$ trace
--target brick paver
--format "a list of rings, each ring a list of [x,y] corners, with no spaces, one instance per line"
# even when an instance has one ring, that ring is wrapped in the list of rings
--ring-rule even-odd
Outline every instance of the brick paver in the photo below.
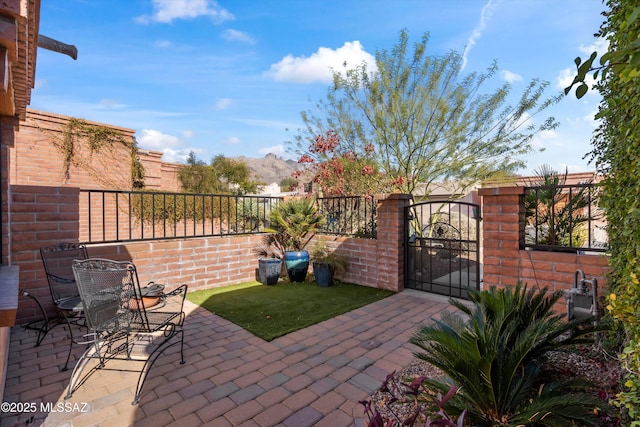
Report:
[[[28,425],[88,427],[146,426],[159,427],[171,426],[296,427],[313,426],[364,427],[362,406],[357,402],[376,389],[387,374],[412,362],[414,348],[407,341],[420,324],[440,315],[449,306],[446,299],[412,291],[405,291],[388,298],[267,343],[235,325],[188,302],[185,326],[185,364],[181,365],[174,347],[161,356],[150,371],[138,405],[131,405],[137,379],[137,373],[108,370],[99,370],[83,384],[68,401],[64,399],[72,369],[83,349],[75,345],[69,371],[61,372],[66,356],[66,331],[59,327],[35,349],[35,334],[18,327],[12,329],[7,378],[3,401],[8,402],[36,403],[36,413],[0,414],[0,427],[24,425],[32,416],[35,422]],[[59,405],[61,411],[49,410]]]

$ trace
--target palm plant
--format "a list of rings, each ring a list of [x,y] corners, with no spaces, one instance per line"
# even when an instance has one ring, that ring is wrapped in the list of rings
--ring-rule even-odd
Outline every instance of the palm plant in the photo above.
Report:
[[[269,233],[264,236],[262,243],[254,247],[254,252],[261,257],[284,259],[284,252],[302,250],[306,247],[313,236],[325,222],[325,217],[318,210],[313,199],[289,199],[278,204],[268,215],[269,227],[264,230]]]
[[[314,199],[308,198],[293,198],[278,204],[269,214],[270,229],[266,230],[276,234],[276,238],[286,251],[303,251],[313,236],[325,222],[325,217],[319,213]]]
[[[429,380],[429,386],[444,394],[454,385],[460,390],[448,403],[448,413],[459,414],[467,409],[467,419],[473,426],[565,426],[575,422],[585,425],[591,424],[592,410],[596,407],[595,398],[586,391],[586,385],[571,381],[545,383],[541,370],[541,358],[547,351],[567,349],[571,346],[590,342],[586,335],[593,332],[588,319],[566,321],[564,316],[553,312],[553,308],[562,296],[562,292],[547,293],[547,289],[529,290],[519,284],[513,288],[469,292],[472,307],[455,300],[450,301],[461,313],[443,313],[442,319],[420,329],[410,340],[424,352],[415,353],[417,357],[441,369],[446,377]]]
[[[536,179],[528,183],[532,190],[526,195],[525,202],[526,216],[530,225],[534,228],[535,236],[529,236],[533,243],[550,245],[573,246],[583,246],[585,238],[585,225],[596,217],[585,214],[591,204],[595,201],[587,186],[573,188],[568,192],[566,186],[568,174],[566,169],[563,175],[548,165],[541,165],[536,172]]]

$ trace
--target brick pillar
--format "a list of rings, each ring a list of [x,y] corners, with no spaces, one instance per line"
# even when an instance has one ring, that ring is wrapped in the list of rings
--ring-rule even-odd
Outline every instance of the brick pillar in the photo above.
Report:
[[[478,193],[482,198],[482,204],[483,256],[484,272],[483,276],[485,287],[493,285],[505,287],[516,285],[519,279],[519,252],[524,241],[525,223],[525,210],[524,205],[525,187],[501,187],[499,188],[485,188],[479,189]]]
[[[18,127],[19,123],[17,118],[4,116],[0,118],[0,218],[1,222],[0,265],[10,265],[10,252],[9,237],[10,233],[9,222],[10,216],[9,212],[10,208],[10,198],[9,194],[10,180],[10,153],[11,149],[14,145],[15,135],[15,131]]]
[[[378,199],[377,216],[377,258],[378,264],[377,287],[398,292],[404,290],[404,241],[405,237],[404,208],[410,205],[411,196],[407,194],[399,194],[393,193]]]
[[[11,265],[19,266],[19,278],[20,288],[27,290],[39,300],[47,311],[53,313],[53,306],[38,248],[62,242],[79,242],[79,187],[52,187],[17,185],[12,185],[10,190],[11,194],[11,222],[10,226],[11,258]],[[34,301],[27,298],[20,298],[17,315],[19,324],[42,317]]]

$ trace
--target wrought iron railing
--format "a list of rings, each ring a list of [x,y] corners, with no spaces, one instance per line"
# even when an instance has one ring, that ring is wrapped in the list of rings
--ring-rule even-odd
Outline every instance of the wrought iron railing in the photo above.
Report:
[[[326,197],[317,199],[319,210],[326,218],[326,222],[322,227],[321,232],[331,234],[369,238],[376,238],[377,234],[377,204],[374,198],[363,196],[347,196],[345,197]]]
[[[281,199],[277,197],[247,196],[224,194],[202,194],[144,191],[94,190],[80,190],[80,241],[88,243],[109,243],[180,238],[262,233],[269,228],[268,219],[269,213]],[[372,238],[376,238],[376,202],[371,198],[354,196],[321,198],[317,199],[319,210],[327,218],[321,233]]]
[[[80,190],[80,240],[87,243],[105,243],[195,237],[252,234],[263,232],[270,210],[279,202],[280,198],[274,197],[229,195],[225,194],[199,194],[141,191],[87,190]]]
[[[524,246],[538,249],[570,252],[589,251],[606,251],[608,240],[604,211],[598,207],[597,203],[600,191],[600,187],[596,184],[587,184],[563,185],[551,185],[528,187],[525,199],[526,221]]]

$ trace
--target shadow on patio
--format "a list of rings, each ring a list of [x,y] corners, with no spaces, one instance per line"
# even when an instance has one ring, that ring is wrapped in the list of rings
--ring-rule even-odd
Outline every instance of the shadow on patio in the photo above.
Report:
[[[61,327],[35,348],[35,333],[16,326],[12,330],[5,401],[28,403],[35,412],[2,415],[0,426],[7,427],[30,425],[61,426],[186,426],[207,425],[219,427],[230,426],[364,426],[364,414],[359,401],[377,389],[386,375],[411,363],[413,347],[407,342],[415,328],[440,314],[449,304],[445,298],[414,291],[405,291],[377,302],[271,341],[266,342],[237,326],[189,302],[185,302],[185,365],[179,363],[178,347],[169,348],[153,365],[143,389],[139,405],[131,405],[137,378],[137,373],[104,370],[96,372],[69,400],[64,400],[71,370],[60,372],[66,356],[66,333]],[[83,349],[76,345],[72,359],[77,360]],[[33,416],[33,423],[26,424]]]

